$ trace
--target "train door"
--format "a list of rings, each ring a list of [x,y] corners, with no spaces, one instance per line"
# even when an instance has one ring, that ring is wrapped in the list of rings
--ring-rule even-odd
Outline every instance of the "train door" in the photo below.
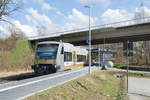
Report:
[[[60,57],[59,60],[60,58],[61,70],[64,70],[64,46],[62,45]]]
[[[60,68],[57,68],[57,71],[61,71],[64,70],[64,46],[62,42],[60,42],[59,47],[57,54],[57,56],[56,65]]]
[[[73,62],[74,68],[76,65],[76,53],[77,52],[73,51]]]

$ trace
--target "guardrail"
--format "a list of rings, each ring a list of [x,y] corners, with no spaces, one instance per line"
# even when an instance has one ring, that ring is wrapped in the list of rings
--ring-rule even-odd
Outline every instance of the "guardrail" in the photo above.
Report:
[[[133,25],[143,24],[146,23],[150,23],[150,17],[145,17],[143,18],[139,18],[128,20],[116,22],[112,23],[104,24],[93,26],[91,26],[91,30],[98,29],[112,28],[123,27]],[[71,30],[70,30],[59,32],[50,33],[50,35],[47,35],[47,34],[43,36],[33,36],[27,39],[30,39],[28,40],[40,39],[44,38],[53,37],[59,36],[63,34],[69,34],[77,32],[88,31],[89,27],[85,27],[83,28],[79,28]]]

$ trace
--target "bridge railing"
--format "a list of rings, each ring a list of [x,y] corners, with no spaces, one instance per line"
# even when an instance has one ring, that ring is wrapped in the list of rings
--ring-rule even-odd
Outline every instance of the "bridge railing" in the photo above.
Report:
[[[119,27],[123,27],[133,25],[143,24],[146,23],[150,23],[150,17],[146,17],[142,18],[137,18],[129,20],[121,21],[112,23],[97,25],[95,26],[91,26],[91,30],[100,29],[115,28]],[[66,34],[70,34],[78,32],[88,31],[89,29],[89,27],[85,27],[83,28],[79,28],[71,30],[70,30],[59,32],[50,33],[48,36],[47,34],[43,36],[34,36],[27,38],[30,40],[39,39],[51,37],[54,37]]]

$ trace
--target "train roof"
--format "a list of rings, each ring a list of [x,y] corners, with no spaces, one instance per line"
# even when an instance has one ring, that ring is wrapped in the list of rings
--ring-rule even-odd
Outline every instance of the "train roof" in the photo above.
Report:
[[[37,43],[39,44],[60,44],[60,42],[54,41],[46,41],[42,42]],[[73,46],[73,44],[63,42],[64,45],[67,46]]]
[[[42,42],[37,43],[39,44],[59,44],[61,42],[51,41],[46,41]]]

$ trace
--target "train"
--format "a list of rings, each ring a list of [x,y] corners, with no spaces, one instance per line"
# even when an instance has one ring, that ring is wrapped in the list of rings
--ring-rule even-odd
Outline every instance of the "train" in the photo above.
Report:
[[[36,45],[35,58],[34,65],[32,65],[32,69],[33,69],[35,73],[40,74],[44,74],[55,73],[59,71],[62,71],[72,69],[76,69],[76,68],[84,66],[84,64],[86,64],[88,57],[88,50],[87,52],[86,48],[75,47],[74,45],[69,43],[65,43],[61,41],[60,42],[52,41],[43,41],[45,42],[40,42]]]

